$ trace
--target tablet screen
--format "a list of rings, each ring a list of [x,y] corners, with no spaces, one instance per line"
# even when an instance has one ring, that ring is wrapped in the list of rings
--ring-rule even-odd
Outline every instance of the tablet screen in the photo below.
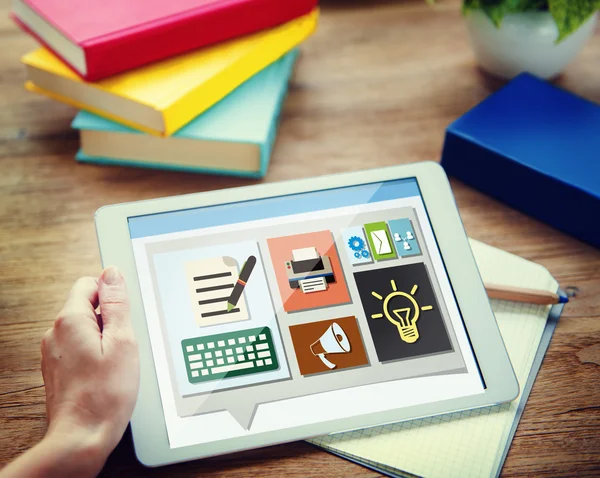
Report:
[[[457,304],[416,179],[403,179],[128,218],[129,226],[169,442],[172,448],[286,429],[481,393],[485,386]]]

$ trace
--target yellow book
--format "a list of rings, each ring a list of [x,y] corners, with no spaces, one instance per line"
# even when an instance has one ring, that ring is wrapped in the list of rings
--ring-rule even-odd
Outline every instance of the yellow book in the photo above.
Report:
[[[22,59],[27,71],[27,89],[131,127],[151,134],[169,136],[223,98],[240,85],[291,50],[311,35],[316,28],[319,13],[317,8],[309,14],[274,28],[172,58],[93,83],[83,80],[45,48],[40,48],[25,55]]]

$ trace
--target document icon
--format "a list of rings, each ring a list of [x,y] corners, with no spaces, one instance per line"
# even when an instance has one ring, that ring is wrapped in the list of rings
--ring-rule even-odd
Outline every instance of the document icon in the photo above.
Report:
[[[369,244],[372,250],[374,259],[378,261],[380,260],[393,259],[397,257],[386,222],[379,222],[375,223],[365,224],[365,232],[366,232]]]
[[[196,323],[200,327],[248,320],[249,318],[244,292],[237,302],[234,308],[228,311],[228,302],[238,280],[239,270],[238,262],[233,257],[223,256],[189,262],[185,264],[187,281]]]

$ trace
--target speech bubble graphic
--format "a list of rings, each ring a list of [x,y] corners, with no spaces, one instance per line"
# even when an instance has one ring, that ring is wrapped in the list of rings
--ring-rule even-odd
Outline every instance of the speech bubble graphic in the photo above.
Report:
[[[291,314],[286,313],[273,295],[277,293],[277,282],[270,259],[263,260],[263,252],[267,251],[266,240],[273,237],[306,233],[307,226],[304,220],[298,223],[272,224],[251,229],[251,235],[245,235],[243,230],[201,233],[179,239],[173,239],[147,244],[146,249],[154,289],[154,293],[170,378],[160,383],[161,389],[167,386],[174,397],[177,415],[182,418],[227,411],[243,429],[251,431],[256,417],[262,417],[262,411],[257,414],[261,405],[317,394],[395,380],[448,373],[463,373],[465,366],[452,328],[449,323],[449,315],[443,303],[424,301],[422,305],[434,305],[436,310],[440,310],[453,348],[440,353],[429,353],[414,358],[379,361],[371,336],[365,338],[363,344],[372,359],[365,364],[340,368],[342,355],[325,354],[328,360],[337,366],[333,370],[304,374],[290,331],[294,324],[334,320],[351,316],[358,322],[361,333],[369,334],[369,322],[381,321],[385,325],[386,318],[372,319],[374,313],[364,314],[358,302]],[[195,322],[183,267],[188,261],[220,256],[232,256],[241,266],[250,255],[257,257],[257,265],[249,282],[246,291],[251,320],[238,326],[232,323],[219,326],[219,331],[230,333],[242,328],[271,327],[278,349],[279,369],[243,377],[227,377],[211,382],[195,383],[190,381],[181,350],[181,340],[215,333],[209,328],[200,330]],[[409,217],[419,238],[422,233],[416,215],[412,208],[399,208],[392,211],[374,211],[314,219],[310,224],[313,230],[342,230],[346,227],[387,220],[391,217]],[[345,254],[339,254],[343,269],[347,272],[353,270]],[[351,296],[357,297],[358,292],[353,281],[348,280]],[[422,261],[431,269],[428,256],[410,262]],[[377,290],[383,294],[389,292],[389,283]],[[336,237],[335,247],[348,244]],[[440,296],[439,286],[434,282],[436,297]],[[326,327],[311,339],[317,340]],[[422,332],[423,337],[429,337],[428,332]],[[310,344],[304,350],[311,353]],[[420,284],[419,295],[425,286]]]
[[[250,430],[259,405],[315,394],[396,380],[449,373],[466,373],[466,368],[459,352],[419,358],[410,368],[403,362],[386,364],[376,363],[336,373],[327,372],[313,375],[305,379],[299,377],[234,389],[221,390],[194,396],[175,397],[179,416],[184,417],[226,411],[235,419],[244,430]]]

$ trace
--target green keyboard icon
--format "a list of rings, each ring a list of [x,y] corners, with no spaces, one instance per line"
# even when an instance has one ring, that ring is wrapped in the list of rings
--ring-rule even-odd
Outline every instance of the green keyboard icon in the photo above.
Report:
[[[279,367],[273,343],[271,332],[268,327],[256,328],[183,340],[182,346],[189,382],[196,383],[275,370]]]

